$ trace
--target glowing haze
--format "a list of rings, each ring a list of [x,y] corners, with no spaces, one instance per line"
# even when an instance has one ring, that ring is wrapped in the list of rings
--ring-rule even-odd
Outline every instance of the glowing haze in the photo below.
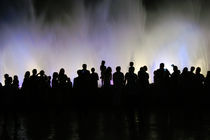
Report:
[[[106,65],[111,66],[115,72],[115,66],[121,65],[123,73],[127,71],[129,61],[135,61],[136,72],[139,70],[140,66],[147,65],[152,78],[152,71],[158,68],[160,62],[164,62],[170,71],[171,69],[171,64],[175,64],[181,69],[186,66],[189,67],[193,65],[201,67],[204,74],[210,67],[208,61],[210,54],[208,23],[209,16],[204,14],[209,11],[202,11],[201,3],[189,2],[183,2],[181,8],[179,3],[174,4],[166,3],[165,8],[161,8],[151,11],[147,10],[140,0],[107,0],[99,2],[92,7],[86,6],[82,0],[79,0],[71,3],[71,10],[68,10],[50,20],[46,20],[45,11],[38,16],[35,14],[36,10],[33,6],[33,1],[26,0],[24,10],[16,11],[14,20],[8,21],[0,21],[0,81],[3,81],[3,74],[7,73],[11,75],[18,74],[21,81],[26,70],[31,71],[34,67],[39,70],[44,69],[47,74],[51,74],[55,71],[57,71],[62,67],[66,69],[66,73],[73,79],[76,75],[77,69],[80,69],[83,63],[87,63],[89,69],[94,66],[98,73],[101,60],[106,60]],[[201,17],[201,13],[205,15]]]

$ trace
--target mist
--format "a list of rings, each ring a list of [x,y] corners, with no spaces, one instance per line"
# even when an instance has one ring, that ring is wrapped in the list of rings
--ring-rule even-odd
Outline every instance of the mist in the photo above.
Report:
[[[157,5],[152,10],[145,6],[144,1],[138,0],[109,0],[99,1],[93,4],[87,5],[86,1],[81,0],[77,0],[66,3],[64,9],[60,8],[53,10],[54,6],[50,5],[38,11],[35,5],[35,1],[23,0],[22,8],[10,7],[11,10],[7,11],[7,18],[2,18],[0,22],[0,81],[3,81],[3,76],[6,72],[11,75],[19,75],[20,82],[22,81],[25,71],[34,69],[45,70],[46,74],[50,75],[55,71],[59,71],[60,68],[65,68],[67,74],[72,80],[76,75],[77,69],[81,69],[82,64],[86,63],[89,69],[94,66],[99,74],[99,68],[101,60],[105,60],[107,66],[111,66],[114,73],[116,66],[121,66],[123,72],[127,72],[129,62],[134,61],[137,72],[141,66],[147,65],[150,73],[150,82],[153,82],[153,71],[158,68],[161,62],[165,63],[166,67],[172,72],[171,64],[177,65],[181,70],[185,67],[196,66],[202,67],[202,72],[205,76],[209,66],[210,48],[209,44],[210,34],[208,25],[209,21],[209,11],[204,6],[205,3],[195,0],[187,0],[184,2],[171,2],[167,1]]]

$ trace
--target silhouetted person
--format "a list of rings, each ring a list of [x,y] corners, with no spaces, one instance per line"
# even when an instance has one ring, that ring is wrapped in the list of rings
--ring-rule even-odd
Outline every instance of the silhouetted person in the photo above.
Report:
[[[77,71],[78,76],[75,78],[74,79],[73,88],[80,89],[82,88],[82,77],[81,79],[82,75],[82,71],[80,70]]]
[[[194,70],[195,72],[195,67],[193,65],[190,69],[189,76],[189,86],[190,86],[194,87],[196,83],[195,82],[195,75]]]
[[[100,66],[101,76],[101,78],[100,76],[102,86],[104,86],[104,81],[105,73],[106,69],[105,62],[103,59]]]
[[[42,89],[40,90],[45,89],[49,86],[46,85],[48,85],[47,80],[47,76],[45,75],[45,71],[43,70],[41,70],[39,74],[37,75],[39,75],[38,80],[39,85],[38,83],[39,89]]]
[[[47,85],[50,89],[51,87],[51,76],[47,76]]]
[[[18,89],[19,89],[19,80],[17,75],[15,75],[13,79],[13,83],[12,84],[13,88]]]
[[[174,65],[172,65],[173,69],[173,73],[171,75],[171,87],[175,89],[179,88],[180,86],[181,75],[180,74],[180,70],[178,70],[178,67]]]
[[[131,61],[129,64],[129,68],[132,67],[134,67],[134,62]]]
[[[95,68],[91,68],[90,81],[90,87],[93,88],[98,88],[98,83],[99,77],[97,73],[95,72]]]
[[[208,71],[206,77],[204,81],[204,84],[205,88],[210,89],[210,71]]]
[[[38,86],[38,78],[37,69],[33,69],[32,71],[32,75],[30,77],[30,88],[34,89],[32,90],[37,90]]]
[[[143,66],[145,67],[141,67],[138,73],[138,77],[137,84],[138,88],[148,88],[149,86],[149,74],[147,72],[147,66]]]
[[[3,94],[2,96],[3,90],[2,83],[0,81],[0,106],[2,102],[2,98]]]
[[[203,74],[199,73],[201,72],[201,68],[199,67],[196,68],[195,79],[195,83],[197,88],[202,88],[203,87],[203,83],[205,78],[204,78]]]
[[[7,80],[8,80],[6,85],[5,86],[5,87],[12,88],[12,77],[9,76]]]
[[[9,75],[7,74],[4,75],[4,80],[5,86],[9,85]]]
[[[25,89],[29,89],[30,87],[29,88],[30,84],[30,73],[31,72],[27,71],[24,76],[24,79],[22,85],[22,89],[24,90]]]
[[[4,89],[3,96],[3,101],[5,104],[9,104],[14,103],[14,93],[15,93],[13,88],[12,85],[12,76],[11,78],[8,74],[8,78],[7,76],[5,76],[6,80],[5,78],[6,83],[3,88]]]
[[[145,71],[144,75],[145,83],[147,85],[149,85],[149,73],[147,73],[148,69],[147,66],[142,67],[144,68],[144,73]]]
[[[58,78],[59,76],[58,72],[54,72],[53,74],[52,83],[52,88],[57,89],[59,88],[59,82]]]
[[[59,88],[61,88],[61,89],[66,87],[67,81],[67,74],[66,76],[64,68],[61,68],[59,72],[58,80],[59,82]]]
[[[68,76],[66,86],[67,89],[72,89],[72,83],[70,78]]]
[[[134,73],[135,69],[134,67],[129,67],[129,73],[128,71],[125,75],[125,83],[127,88],[135,88],[136,86],[137,79],[137,75]]]
[[[163,87],[168,87],[169,81],[170,72],[168,71],[169,70],[164,68],[164,63],[161,63],[159,69],[157,69],[154,73],[154,80],[156,85],[162,88]]]
[[[82,67],[82,75],[88,77],[90,75],[90,71],[88,70],[87,69],[87,64],[83,64]]]
[[[122,67],[118,66],[116,67],[116,71],[113,75],[113,79],[114,87],[117,88],[123,88],[124,86],[124,75],[121,71],[121,68]]]
[[[84,64],[83,63],[81,73],[82,87],[86,88],[90,88],[89,87],[90,82],[89,84],[90,81],[90,72],[91,71],[87,70],[87,66],[88,65]]]
[[[191,66],[190,71],[190,73],[193,73],[194,75],[195,67],[193,66]]]
[[[190,88],[190,79],[189,72],[187,67],[184,67],[181,74],[181,84],[183,88]]]
[[[112,71],[111,67],[108,67],[105,72],[104,79],[104,87],[110,87],[111,85],[112,75]]]

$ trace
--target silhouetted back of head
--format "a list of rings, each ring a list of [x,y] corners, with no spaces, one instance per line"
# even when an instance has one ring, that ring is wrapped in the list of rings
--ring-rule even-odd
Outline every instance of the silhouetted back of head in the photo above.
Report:
[[[178,71],[178,67],[177,66],[173,66],[173,70],[174,72]]]
[[[112,71],[111,67],[108,67],[107,70],[108,72],[112,72]]]
[[[18,76],[16,74],[14,77],[14,80],[18,80]]]
[[[144,67],[140,67],[140,72],[143,72],[144,71]]]
[[[196,69],[196,74],[200,74],[201,70],[200,66],[199,68],[198,66]]]
[[[191,72],[193,73],[195,69],[195,67],[193,65],[190,69]]]
[[[24,76],[25,78],[29,78],[30,76],[30,72],[28,71],[27,70]]]
[[[182,73],[184,73],[188,72],[188,68],[186,67],[184,67]]]
[[[9,77],[8,79],[8,83],[11,84],[12,82],[12,77]]]
[[[7,79],[9,78],[9,74],[4,74],[4,78]]]
[[[67,81],[69,84],[71,81],[71,80],[68,76]]]
[[[65,73],[65,72],[64,68],[61,68],[59,72],[59,75],[64,75]]]
[[[91,68],[91,72],[94,73],[95,72],[95,68]]]
[[[105,61],[103,60],[102,59],[101,65],[105,65]]]
[[[44,76],[45,74],[44,70],[41,70],[40,72],[40,76]]]
[[[32,72],[33,75],[36,75],[37,73],[37,69],[33,69]]]
[[[87,69],[87,65],[85,64],[82,65],[83,70],[86,70]]]
[[[207,74],[206,78],[210,78],[210,71],[208,71]]]
[[[134,66],[134,62],[130,62],[129,64],[131,68],[132,67]]]
[[[164,69],[164,63],[160,63],[160,69]]]
[[[148,69],[146,65],[143,67],[145,72],[146,71],[148,70]]]
[[[117,72],[120,72],[121,71],[121,67],[119,66],[117,66],[116,69]]]
[[[82,71],[81,70],[77,70],[77,73],[79,77],[82,75]]]
[[[53,74],[53,79],[54,79],[58,78],[58,74],[59,73],[55,72]]]

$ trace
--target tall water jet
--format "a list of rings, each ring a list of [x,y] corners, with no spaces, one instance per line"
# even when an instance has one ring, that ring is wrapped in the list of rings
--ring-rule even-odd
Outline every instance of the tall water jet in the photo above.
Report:
[[[114,67],[121,64],[123,73],[127,71],[129,61],[135,61],[136,71],[143,65],[148,65],[151,76],[150,80],[152,81],[152,73],[158,66],[160,62],[164,62],[169,69],[171,64],[176,64],[181,68],[192,65],[199,66],[203,69],[204,75],[209,68],[208,58],[210,49],[208,40],[209,30],[206,23],[210,21],[205,18],[200,18],[199,13],[209,13],[206,11],[202,11],[195,5],[202,5],[202,3],[196,3],[190,2],[182,3],[183,7],[180,8],[179,4],[165,3],[165,9],[157,8],[155,12],[146,8],[143,0],[105,0],[94,3],[87,4],[87,0],[74,0],[69,3],[65,1],[65,3],[60,2],[61,7],[54,10],[48,10],[54,8],[50,2],[40,11],[35,5],[37,0],[32,1],[28,0],[22,0],[25,6],[23,9],[10,6],[11,12],[6,11],[11,15],[9,20],[2,18],[0,25],[0,81],[3,81],[3,74],[7,73],[11,75],[18,74],[22,80],[25,71],[35,68],[39,70],[44,69],[48,75],[53,73],[51,72],[57,71],[63,66],[66,70],[68,75],[73,79],[76,75],[76,70],[80,68],[83,63],[88,63],[88,68],[95,67],[98,73],[101,60],[106,60],[107,64],[112,67],[114,72]],[[204,15],[208,18],[208,14]]]

